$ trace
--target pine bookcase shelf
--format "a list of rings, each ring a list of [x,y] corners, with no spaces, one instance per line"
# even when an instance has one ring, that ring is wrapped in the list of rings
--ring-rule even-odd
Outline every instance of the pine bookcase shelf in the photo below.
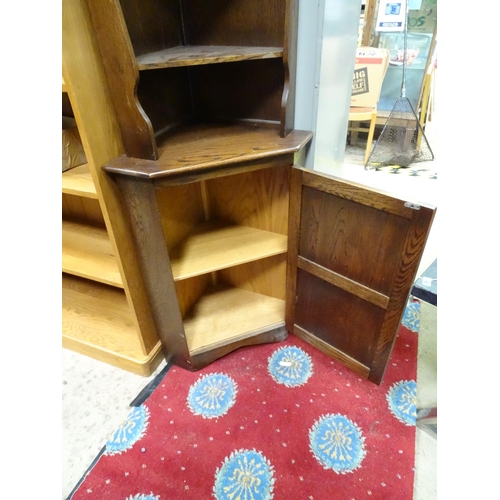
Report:
[[[89,168],[88,164],[84,164],[63,172],[62,177],[62,193],[96,199],[98,198],[96,190]]]
[[[88,163],[62,173],[62,345],[66,348],[142,376],[150,376],[164,357],[137,261],[134,248],[124,220],[122,206],[117,196],[116,189],[101,168],[105,162],[124,153],[122,139],[117,123],[116,112],[111,99],[111,89],[107,81],[87,0],[64,0],[62,7],[62,33],[63,113],[67,104],[76,122]]]
[[[63,220],[62,225],[62,271],[71,274],[114,286],[123,288],[123,283],[116,258],[113,253],[111,243],[106,229],[79,223],[75,223]]]
[[[137,335],[137,329],[127,299],[123,290],[63,274],[62,285],[63,294],[62,307],[63,347],[94,357],[113,365],[147,377],[162,359],[157,357],[161,348],[160,342],[147,356]]]
[[[237,46],[178,46],[138,56],[136,59],[139,70],[144,70],[209,64],[224,63],[259,59],[278,58],[283,56],[283,49],[280,47],[259,47]]]

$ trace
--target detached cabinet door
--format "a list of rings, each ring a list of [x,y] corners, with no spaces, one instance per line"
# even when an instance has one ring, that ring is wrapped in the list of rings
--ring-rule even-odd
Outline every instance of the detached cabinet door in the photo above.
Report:
[[[363,186],[293,166],[290,197],[286,324],[287,329],[375,383],[381,383],[425,245],[435,212],[434,208],[411,203]]]

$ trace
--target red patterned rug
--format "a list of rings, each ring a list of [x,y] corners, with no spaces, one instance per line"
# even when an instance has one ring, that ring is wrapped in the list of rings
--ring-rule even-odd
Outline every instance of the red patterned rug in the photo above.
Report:
[[[377,387],[292,334],[285,342],[244,348],[236,351],[197,372],[172,367],[145,402],[133,408],[128,417],[109,439],[102,453],[69,498],[73,500],[169,500],[173,499],[284,500],[314,500],[413,499],[415,445],[417,348],[420,304],[414,301],[409,304],[382,384]]]

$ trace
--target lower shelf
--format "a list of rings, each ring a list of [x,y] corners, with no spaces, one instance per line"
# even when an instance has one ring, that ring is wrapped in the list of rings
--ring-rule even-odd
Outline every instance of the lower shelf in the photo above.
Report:
[[[265,331],[284,326],[285,301],[246,290],[220,285],[211,288],[203,295],[184,320],[184,327],[190,355],[195,356],[242,340],[259,334]]]
[[[145,354],[124,292],[120,289],[68,275],[63,273],[62,286],[62,315],[63,347],[131,372],[144,376],[149,376],[158,366],[163,358],[160,340],[150,353]]]

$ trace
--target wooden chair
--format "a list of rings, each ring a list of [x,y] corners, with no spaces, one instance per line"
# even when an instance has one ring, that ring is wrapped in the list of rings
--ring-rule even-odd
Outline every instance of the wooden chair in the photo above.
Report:
[[[356,53],[356,58],[351,99],[348,122],[348,130],[350,133],[350,145],[356,145],[359,132],[368,133],[365,155],[363,164],[366,164],[371,150],[377,117],[377,106],[380,96],[382,84],[386,73],[389,62],[390,54],[389,50],[370,47],[358,47]],[[360,123],[370,121],[369,128],[360,127]]]

